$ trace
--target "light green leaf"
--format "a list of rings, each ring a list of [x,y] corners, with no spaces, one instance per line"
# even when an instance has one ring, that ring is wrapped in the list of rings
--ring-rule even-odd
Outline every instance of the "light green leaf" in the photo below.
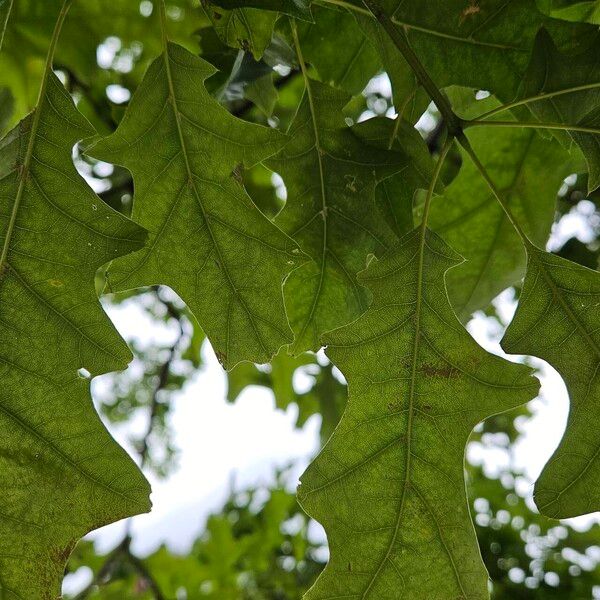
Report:
[[[564,259],[530,246],[527,271],[516,314],[506,332],[501,344],[506,353],[534,355],[547,361],[559,371],[567,386],[571,401],[571,407],[564,437],[536,483],[533,498],[541,513],[554,518],[566,518],[600,510],[600,434],[597,424],[600,396],[600,384],[598,377],[600,362],[600,274]]]
[[[310,8],[311,0],[214,0],[214,3],[225,9],[230,9],[250,7],[268,11],[278,11],[303,20],[312,21]]]
[[[526,255],[519,238],[493,194],[467,155],[463,152],[463,163],[458,175],[442,196],[434,200],[429,225],[449,244],[466,259],[465,263],[450,272],[446,278],[451,302],[460,319],[465,322],[475,310],[485,308],[500,292],[519,281],[525,274]],[[491,131],[482,127],[468,132],[470,142],[526,232],[535,243],[543,247],[547,241],[554,218],[557,193],[564,178],[572,173],[573,162],[557,142],[540,136],[533,130],[511,129],[495,129]]]
[[[597,57],[600,52],[600,44],[596,44],[593,49],[575,56],[561,54],[546,31],[541,31],[537,38],[532,60],[520,91],[520,98],[546,97],[528,104],[531,111],[540,121],[554,123],[559,126],[583,126],[596,128],[598,133],[584,133],[577,131],[558,131],[558,137],[568,145],[572,140],[580,147],[587,161],[589,173],[588,187],[591,192],[600,186],[600,64]]]
[[[448,302],[444,282],[444,272],[461,260],[437,235],[428,230],[421,245],[421,229],[410,232],[379,261],[373,261],[359,279],[373,291],[373,302],[368,311],[355,322],[324,336],[328,355],[348,379],[349,398],[346,410],[330,441],[300,479],[299,500],[307,512],[322,523],[327,531],[331,554],[329,565],[305,598],[312,600],[341,597],[368,600],[447,600],[453,598],[488,599],[487,574],[481,559],[467,504],[463,466],[465,445],[473,427],[485,417],[511,408],[532,398],[539,388],[527,367],[510,363],[481,349],[458,322]]]
[[[271,42],[274,26],[278,16],[275,12],[264,11],[253,8],[235,8],[231,10],[223,10],[205,2],[203,6],[215,30],[224,43],[232,47],[241,49],[246,52],[251,52],[258,61],[267,47]]]
[[[37,108],[0,141],[0,340],[0,428],[0,469],[1,475],[0,512],[0,594],[5,600],[58,598],[65,563],[77,539],[91,530],[114,521],[149,510],[149,486],[138,469],[106,431],[93,407],[87,374],[96,375],[125,368],[132,355],[101,308],[94,288],[95,271],[108,261],[143,247],[146,232],[102,202],[78,174],[71,159],[73,144],[95,132],[76,109],[71,98],[51,70],[49,60]]]
[[[364,144],[359,136],[346,126],[341,110],[350,98],[346,94],[307,78],[307,87],[296,116],[288,132],[290,140],[280,153],[267,161],[266,165],[281,174],[287,187],[288,201],[275,222],[298,242],[300,248],[314,260],[291,274],[284,288],[286,306],[291,325],[296,335],[291,351],[317,350],[320,346],[320,334],[353,320],[368,307],[368,293],[356,281],[356,273],[365,267],[367,255],[381,251],[393,241],[393,234],[374,204],[375,187],[378,181],[406,167],[409,161],[405,154],[378,149]],[[357,129],[367,133],[372,124],[365,121]]]
[[[281,146],[284,137],[274,130],[241,121],[232,116],[209,95],[202,82],[214,73],[214,67],[177,45],[169,43],[167,51],[151,65],[116,132],[94,147],[93,154],[105,160],[123,165],[132,172],[136,191],[132,217],[150,231],[149,244],[145,249],[113,264],[110,273],[110,281],[114,291],[160,283],[168,285],[176,291],[191,309],[210,340],[221,363],[229,368],[244,359],[259,363],[268,362],[281,346],[293,341],[284,308],[281,285],[290,270],[302,262],[297,246],[258,210],[243,189],[239,168],[252,166],[273,153]]]
[[[584,21],[596,24],[600,24],[600,2],[597,0],[538,0],[538,5],[542,11],[556,18],[572,21]]]

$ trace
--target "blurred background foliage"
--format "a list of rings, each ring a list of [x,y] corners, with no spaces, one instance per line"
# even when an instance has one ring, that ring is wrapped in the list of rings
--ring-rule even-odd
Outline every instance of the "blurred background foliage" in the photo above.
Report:
[[[147,557],[134,554],[129,534],[107,555],[99,555],[92,542],[83,540],[74,551],[66,574],[85,569],[91,572],[91,583],[71,598],[185,600],[206,599],[299,600],[323,567],[328,551],[295,500],[294,485],[286,472],[279,472],[273,485],[244,489],[233,488],[221,510],[211,515],[188,553],[180,556],[163,547]],[[598,524],[584,531],[539,516],[528,497],[527,482],[508,460],[508,466],[490,475],[481,462],[466,463],[467,486],[481,551],[490,576],[493,599],[588,599],[600,596],[600,540]],[[253,9],[224,10],[208,0],[169,0],[167,8],[171,38],[215,65],[219,71],[206,83],[213,96],[238,117],[285,130],[293,117],[303,88],[285,16]],[[100,271],[96,285],[106,304],[136,302],[154,321],[175,324],[178,334],[173,344],[142,346],[129,339],[135,358],[127,372],[113,374],[96,400],[99,412],[108,424],[123,424],[143,413],[148,427],[130,440],[138,455],[138,463],[161,478],[176,469],[177,453],[169,420],[173,397],[202,365],[201,350],[205,337],[187,309],[170,290],[159,286],[112,296],[109,278]],[[156,9],[150,0],[75,1],[63,30],[54,69],[100,136],[114,130],[147,66],[161,51]],[[365,36],[368,29],[347,12],[317,1],[312,8],[318,19],[301,23],[299,32],[312,75],[353,95],[344,112],[349,125],[372,115],[395,116],[392,89],[373,46]],[[306,354],[293,359],[282,351],[269,366],[242,364],[228,374],[228,401],[234,402],[249,385],[272,389],[277,410],[297,405],[297,428],[315,413],[321,416],[321,441],[325,444],[343,411],[347,393],[341,376],[323,355]],[[56,9],[54,2],[15,1],[0,57],[0,133],[4,133],[33,108]],[[600,192],[588,196],[585,176],[569,176],[558,193],[555,220],[563,234],[550,250],[596,270],[600,251]],[[122,168],[89,159],[84,153],[85,142],[74,150],[74,162],[103,200],[117,210],[129,215],[133,194],[131,175]],[[474,431],[471,444],[509,454],[531,412],[526,407],[489,419]],[[285,203],[285,187],[280,177],[259,166],[241,174],[250,195],[266,216],[273,217]],[[600,9],[597,1],[539,0],[540,9],[559,18],[600,23]],[[416,97],[410,115],[433,154],[440,147],[440,118],[424,98]],[[444,183],[449,183],[459,170],[459,154],[446,164]],[[299,372],[308,383],[300,391],[293,381]],[[493,305],[485,312],[489,318],[501,321]],[[389,73],[394,82],[403,74]]]

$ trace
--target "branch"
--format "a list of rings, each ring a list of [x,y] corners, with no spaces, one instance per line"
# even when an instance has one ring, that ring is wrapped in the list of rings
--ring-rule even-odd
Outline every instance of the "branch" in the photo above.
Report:
[[[410,45],[404,33],[397,27],[389,16],[385,13],[376,0],[363,0],[364,5],[366,6],[388,34],[394,44],[401,53],[415,74],[419,82],[425,89],[431,98],[446,122],[450,135],[456,136],[462,129],[462,121],[453,111],[449,102],[431,78]]]

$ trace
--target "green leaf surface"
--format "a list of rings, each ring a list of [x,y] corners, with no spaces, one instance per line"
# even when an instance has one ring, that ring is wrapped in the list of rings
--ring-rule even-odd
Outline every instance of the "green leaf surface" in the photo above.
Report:
[[[531,112],[541,121],[567,126],[576,125],[596,128],[599,133],[584,133],[576,131],[558,131],[558,138],[568,143],[572,140],[580,147],[587,161],[589,173],[588,187],[591,192],[600,186],[600,65],[598,58],[600,51],[600,43],[595,45],[593,49],[575,56],[561,54],[546,31],[541,31],[537,39],[532,59],[520,92],[520,98],[543,96],[547,98],[528,103]]]
[[[316,350],[321,346],[320,335],[352,320],[368,307],[368,293],[356,280],[356,273],[364,268],[368,254],[380,252],[394,240],[392,231],[375,207],[375,187],[378,181],[406,167],[409,161],[405,154],[375,148],[367,145],[345,123],[341,110],[350,98],[345,93],[307,78],[307,87],[296,116],[288,132],[290,140],[281,152],[267,161],[266,165],[281,174],[287,187],[288,201],[274,222],[297,241],[303,251],[314,260],[290,274],[284,289],[288,316],[296,337],[291,351],[296,354],[306,350]],[[366,121],[358,126],[366,135],[372,124]]]
[[[0,372],[2,383],[0,394],[0,466],[2,489],[0,496],[0,595],[6,600],[58,598],[65,563],[75,542],[88,531],[122,518],[149,510],[149,486],[139,470],[108,434],[93,407],[88,377],[127,367],[131,354],[100,306],[94,287],[95,271],[106,262],[143,247],[145,231],[103,203],[78,174],[72,162],[72,147],[77,141],[95,134],[89,123],[77,111],[70,96],[48,66],[37,108],[0,141],[0,340]]]
[[[564,259],[530,246],[527,273],[516,313],[501,343],[504,350],[509,353],[534,355],[548,362],[562,375],[569,392],[571,404],[566,430],[562,441],[535,484],[534,499],[541,513],[554,518],[566,518],[600,510],[600,435],[597,425],[597,416],[600,400],[600,384],[598,380],[600,361],[599,309],[600,303],[600,274]]]
[[[538,5],[542,11],[556,18],[572,21],[583,21],[596,24],[600,24],[600,2],[597,0],[589,0],[585,1],[579,0],[538,0]]]
[[[467,155],[463,152],[463,163],[458,175],[444,193],[434,201],[429,222],[431,228],[466,259],[465,263],[448,273],[447,283],[451,302],[461,321],[467,320],[474,311],[485,308],[500,292],[519,281],[525,275],[526,255],[519,238],[493,194]],[[482,127],[468,132],[469,140],[522,226],[536,244],[544,247],[554,220],[557,193],[564,178],[572,172],[573,164],[565,150],[555,140],[543,138],[533,130],[497,128],[491,131]]]
[[[577,47],[586,48],[598,35],[597,27],[581,24],[570,24],[548,18],[537,9],[535,0],[508,1],[504,0],[441,0],[434,2],[424,11],[422,0],[383,0],[380,4],[393,21],[406,32],[407,39],[432,78],[438,86],[459,85],[492,91],[505,101],[512,100],[516,94],[522,77],[526,70],[536,35],[542,24],[548,28],[559,45],[574,51]],[[354,2],[359,7],[363,7],[362,2]]]
[[[230,9],[250,7],[270,11],[275,11],[284,13],[290,16],[309,21],[312,21],[310,8],[311,0],[215,0],[214,3],[225,9]]]
[[[246,52],[251,52],[257,61],[260,58],[272,39],[274,26],[278,16],[275,12],[266,12],[253,8],[235,8],[231,10],[223,10],[204,2],[205,10],[215,30],[224,43],[232,47],[241,49]]]
[[[406,155],[409,159],[408,164],[399,172],[381,181],[376,188],[376,205],[383,214],[387,224],[399,238],[414,228],[413,211],[417,191],[427,189],[433,175],[433,165],[429,151],[419,132],[406,121],[396,120],[386,119],[371,119],[365,127],[360,125],[354,129],[355,134],[369,145],[383,149],[390,149]]]
[[[327,598],[445,600],[452,598],[488,599],[487,574],[480,557],[466,498],[463,466],[465,445],[473,427],[485,417],[511,408],[532,398],[539,388],[528,367],[510,363],[481,349],[458,322],[448,301],[444,283],[444,272],[461,260],[437,235],[427,230],[421,239],[421,229],[410,232],[379,261],[373,261],[359,279],[373,291],[373,302],[368,311],[356,321],[324,336],[328,355],[348,379],[349,398],[346,410],[330,441],[300,479],[299,500],[308,513],[325,525],[332,555],[326,570],[306,596],[307,600],[323,600]]]
[[[378,73],[381,63],[376,50],[359,26],[353,16],[344,10],[315,6],[313,10],[315,23],[298,23],[298,30],[304,56],[316,70],[322,82],[341,88],[353,95],[361,93],[370,79]]]
[[[116,132],[94,147],[93,154],[105,160],[123,165],[132,172],[136,188],[132,217],[150,231],[149,243],[145,249],[113,264],[109,280],[115,291],[159,283],[170,285],[191,309],[210,340],[221,363],[228,368],[243,360],[259,363],[267,362],[281,346],[293,341],[284,308],[281,285],[290,270],[302,262],[298,247],[257,209],[244,190],[239,171],[241,166],[250,167],[278,150],[284,138],[274,130],[241,121],[232,116],[209,95],[202,82],[215,72],[212,66],[179,46],[169,42],[167,51],[151,65]]]

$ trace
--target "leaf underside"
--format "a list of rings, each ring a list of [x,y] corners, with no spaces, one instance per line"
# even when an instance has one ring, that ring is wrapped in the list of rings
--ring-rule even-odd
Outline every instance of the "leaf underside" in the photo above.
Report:
[[[140,471],[108,434],[93,408],[88,381],[77,374],[80,368],[94,375],[125,368],[131,354],[101,308],[94,287],[95,270],[112,259],[140,248],[147,236],[142,229],[104,204],[76,172],[70,155],[75,142],[94,133],[54,74],[49,73],[45,93],[36,111],[19,123],[0,143],[0,239],[5,255],[0,266],[0,428],[0,470],[3,474],[0,501],[0,589],[3,599],[58,597],[65,562],[75,542],[87,532],[118,519],[149,510],[149,486]]]
[[[600,384],[598,377],[600,366],[600,274],[559,257],[531,247],[528,251],[529,256],[526,276],[517,311],[502,340],[502,347],[506,352],[536,356],[547,361],[558,370],[565,382],[570,395],[571,405],[565,434],[559,446],[543,470],[535,485],[534,499],[541,513],[554,518],[567,518],[600,510],[600,436],[596,416],[600,408]]]
[[[406,235],[379,261],[373,261],[359,279],[373,292],[373,302],[368,311],[355,322],[326,335],[327,354],[348,379],[349,397],[346,411],[328,443],[300,479],[299,500],[307,512],[322,523],[327,531],[331,554],[329,565],[305,598],[312,600],[331,598],[394,600],[400,597],[423,600],[446,600],[450,598],[487,599],[487,574],[480,557],[466,499],[463,466],[465,444],[473,426],[487,416],[512,408],[534,397],[539,387],[529,368],[510,363],[481,349],[458,322],[447,299],[443,273],[461,260],[436,234],[428,231],[421,259],[419,229]]]
[[[228,369],[244,359],[259,363],[268,362],[280,347],[293,341],[283,304],[282,283],[291,270],[303,262],[300,251],[294,242],[267,219],[250,200],[241,182],[240,168],[252,166],[277,151],[285,137],[274,130],[241,121],[232,116],[209,95],[202,82],[215,72],[212,66],[176,44],[169,44],[167,52],[153,62],[133,98],[118,130],[93,148],[94,156],[125,166],[132,172],[136,189],[133,218],[150,232],[148,245],[139,252],[114,262],[110,272],[111,287],[117,291],[154,284],[166,284],[175,290],[191,309],[210,340],[220,362]]]

